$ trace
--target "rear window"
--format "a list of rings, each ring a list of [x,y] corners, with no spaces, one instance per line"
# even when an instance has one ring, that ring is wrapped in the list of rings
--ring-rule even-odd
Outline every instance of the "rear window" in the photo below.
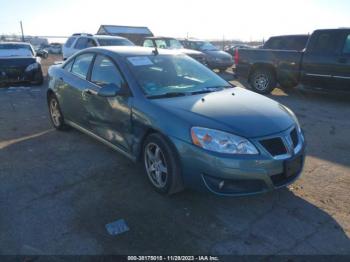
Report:
[[[296,50],[300,51],[304,49],[306,46],[308,40],[308,36],[304,35],[306,36],[293,36],[277,37],[273,37],[268,40],[265,44],[263,48],[267,49],[288,50]]]
[[[32,49],[30,45],[18,44],[0,44],[0,57],[30,57],[34,56],[33,50]]]
[[[101,47],[102,46],[134,46],[134,44],[130,41],[126,39],[120,39],[114,38],[116,39],[110,38],[99,38],[98,41]]]
[[[75,37],[71,37],[69,38],[68,39],[66,43],[65,42],[65,47],[70,48],[74,42],[76,38]]]
[[[337,46],[338,34],[339,33],[330,31],[331,32],[318,32],[320,33],[314,35],[310,44],[309,52],[319,53],[326,54],[332,54],[336,52]]]

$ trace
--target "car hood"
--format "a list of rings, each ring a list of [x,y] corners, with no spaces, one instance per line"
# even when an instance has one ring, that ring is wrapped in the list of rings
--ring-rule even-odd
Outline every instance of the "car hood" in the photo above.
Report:
[[[210,57],[224,59],[231,59],[232,57],[231,55],[226,52],[219,50],[214,50],[210,51],[204,51],[205,54]]]
[[[202,52],[190,49],[182,48],[183,49],[179,49],[179,51],[186,54],[187,55],[198,55],[196,56],[204,55]]]
[[[208,128],[215,128],[249,138],[260,137],[271,135],[286,130],[295,123],[292,117],[283,106],[275,101],[263,96],[241,88],[237,87],[207,94],[161,99],[157,99],[151,100],[156,104],[166,110],[185,120],[192,126],[200,126]]]

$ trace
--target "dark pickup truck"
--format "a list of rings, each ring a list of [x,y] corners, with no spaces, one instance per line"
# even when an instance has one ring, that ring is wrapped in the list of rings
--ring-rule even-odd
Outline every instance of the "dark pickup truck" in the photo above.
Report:
[[[350,29],[329,29],[325,30],[317,30],[311,35],[306,47],[303,51],[266,50],[262,49],[237,49],[235,54],[236,74],[238,78],[242,78],[247,80],[254,91],[264,94],[270,93],[279,83],[282,88],[290,88],[300,84],[309,87],[341,91],[350,91]]]

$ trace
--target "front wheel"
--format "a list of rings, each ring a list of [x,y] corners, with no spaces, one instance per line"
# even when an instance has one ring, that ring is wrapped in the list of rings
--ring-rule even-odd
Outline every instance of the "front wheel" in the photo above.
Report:
[[[272,92],[272,90],[276,87],[277,81],[276,83],[276,78],[274,74],[271,70],[265,69],[261,68],[263,69],[256,69],[251,75],[249,79],[249,82],[253,90],[254,91],[261,94],[268,94]]]
[[[156,133],[148,136],[144,144],[143,151],[143,159],[145,171],[147,175],[149,180],[156,191],[163,194],[173,194],[183,190],[183,186],[181,176],[181,171],[179,162],[177,158],[177,154],[174,150],[171,144],[161,135]]]

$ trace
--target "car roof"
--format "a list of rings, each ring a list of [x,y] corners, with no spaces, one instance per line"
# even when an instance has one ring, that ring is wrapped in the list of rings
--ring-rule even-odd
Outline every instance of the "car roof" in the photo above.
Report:
[[[0,44],[16,45],[22,44],[20,45],[26,45],[31,46],[31,44],[26,42],[0,42]]]
[[[269,38],[282,38],[287,37],[285,38],[290,37],[307,37],[310,35],[306,34],[296,34],[294,35],[282,35],[272,36]]]
[[[94,38],[103,39],[127,39],[127,38],[119,36],[103,35],[93,35]]]
[[[172,39],[177,40],[177,39],[173,37],[169,37],[157,36],[153,36],[151,37],[145,37],[145,39]]]
[[[131,56],[135,56],[152,55],[155,48],[146,47],[138,46],[105,46],[101,47],[95,47],[84,50],[99,51],[105,51],[121,56],[126,57]],[[161,49],[157,49],[159,54],[162,55],[171,55],[182,54],[182,52],[177,50]]]

